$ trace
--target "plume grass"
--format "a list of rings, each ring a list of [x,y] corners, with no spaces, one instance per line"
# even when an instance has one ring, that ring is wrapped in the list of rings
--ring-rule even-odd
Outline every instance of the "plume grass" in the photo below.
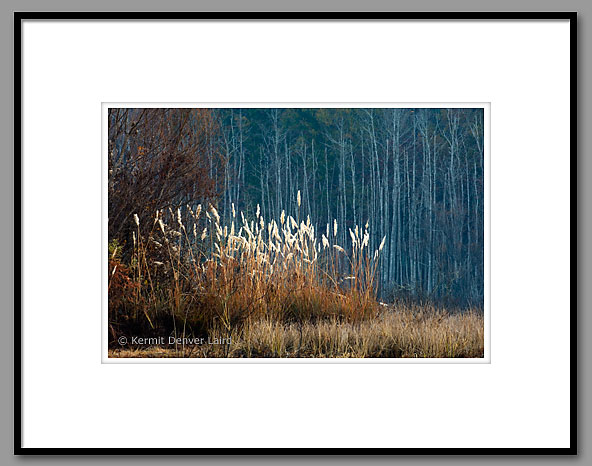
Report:
[[[376,299],[375,287],[379,256],[386,239],[372,252],[368,245],[368,226],[349,229],[350,244],[335,244],[339,224],[333,220],[333,236],[328,230],[318,239],[310,218],[300,221],[282,211],[279,222],[264,219],[258,205],[254,219],[240,212],[238,223],[234,204],[228,223],[223,225],[216,207],[210,204],[201,217],[202,206],[198,205],[194,211],[191,206],[155,212],[153,219],[142,219],[133,214],[135,225],[132,260],[129,266],[116,261],[117,245],[110,260],[109,293],[109,320],[113,342],[118,334],[134,332],[175,336],[175,346],[169,350],[185,356],[189,348],[177,344],[177,337],[215,335],[230,343],[216,349],[202,350],[194,356],[237,357],[462,357],[475,357],[482,352],[482,319],[472,316],[465,320],[451,316],[445,318],[432,309],[429,319],[421,320],[424,310],[408,309],[390,310],[387,317]],[[152,227],[144,237],[140,234],[142,222],[150,222]]]

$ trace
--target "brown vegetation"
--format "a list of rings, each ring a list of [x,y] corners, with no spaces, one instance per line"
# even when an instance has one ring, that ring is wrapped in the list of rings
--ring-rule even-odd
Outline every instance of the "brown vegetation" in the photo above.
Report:
[[[214,141],[219,131],[218,126],[209,109],[165,108],[111,108],[109,112],[109,139],[108,158],[109,180],[108,184],[109,240],[118,240],[120,248],[127,257],[130,250],[131,230],[136,228],[132,219],[134,212],[143,218],[158,209],[176,208],[189,202],[217,197],[220,188],[211,174],[213,169],[225,163]],[[145,234],[149,225],[142,225],[141,233]]]
[[[451,314],[431,308],[407,307],[385,310],[377,316],[356,324],[334,320],[312,323],[281,323],[268,320],[253,322],[239,330],[232,330],[230,344],[211,344],[220,330],[212,330],[211,335],[200,345],[139,346],[122,349],[112,349],[109,353],[110,357],[130,358],[161,357],[209,358],[216,357],[243,358],[446,358],[480,358],[484,357],[483,313],[473,311]]]
[[[152,218],[141,218],[134,214],[133,250],[129,265],[123,265],[116,240],[110,243],[109,306],[110,344],[112,357],[396,357],[483,357],[483,318],[480,312],[448,313],[429,307],[381,306],[376,299],[374,288],[378,260],[384,241],[374,252],[368,249],[368,226],[348,231],[352,243],[346,249],[333,242],[338,228],[337,222],[327,228],[319,240],[310,219],[298,221],[282,212],[279,222],[265,222],[258,209],[251,221],[241,213],[238,220],[234,211],[230,225],[222,225],[217,211],[212,205],[204,213],[199,205],[196,210],[187,205],[186,209],[157,211]],[[132,335],[175,340],[174,344],[161,344],[157,348],[131,344],[122,348],[117,341],[119,337]],[[183,338],[204,338],[204,344],[185,345]]]

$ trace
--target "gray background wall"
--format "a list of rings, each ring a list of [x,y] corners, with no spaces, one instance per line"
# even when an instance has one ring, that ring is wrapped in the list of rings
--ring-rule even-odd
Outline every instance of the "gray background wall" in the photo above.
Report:
[[[0,245],[0,294],[3,313],[12,320],[14,280],[13,262],[14,258],[12,216],[14,212],[13,179],[13,16],[13,11],[266,11],[575,11],[579,12],[578,29],[579,89],[578,228],[579,238],[592,238],[592,209],[585,207],[591,205],[592,188],[583,181],[592,177],[592,164],[589,153],[591,142],[590,131],[585,131],[591,123],[589,119],[592,103],[585,84],[592,80],[592,63],[589,24],[592,13],[592,2],[585,0],[500,0],[493,2],[478,0],[450,0],[445,3],[439,0],[410,0],[398,1],[376,0],[302,0],[296,1],[274,0],[168,0],[164,2],[153,0],[105,0],[99,1],[77,0],[33,0],[27,1],[3,0],[0,4],[0,76],[2,84],[0,88],[0,143],[2,147],[0,159],[0,207],[3,221]],[[400,464],[472,464],[477,458],[465,457],[411,457],[285,458],[179,457],[171,458],[157,457],[141,458],[107,457],[82,458],[78,457],[13,457],[13,350],[12,325],[0,325],[0,361],[2,368],[0,379],[0,464],[7,465],[22,463],[77,464],[81,461],[97,464],[189,464],[197,461],[202,464],[337,464],[384,464],[396,461]],[[579,286],[578,306],[579,320],[578,330],[579,348],[579,457],[499,457],[479,458],[483,463],[525,464],[590,463],[592,459],[591,434],[591,411],[588,394],[592,392],[590,357],[592,345],[586,336],[592,334],[592,319],[587,311],[592,304],[592,287]],[[589,276],[591,264],[591,246],[578,239],[578,281],[581,286]]]

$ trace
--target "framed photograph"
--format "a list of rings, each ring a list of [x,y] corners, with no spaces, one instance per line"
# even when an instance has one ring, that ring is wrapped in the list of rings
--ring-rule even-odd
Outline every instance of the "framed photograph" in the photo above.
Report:
[[[238,109],[226,103],[171,105],[104,103],[103,108],[103,203],[108,214],[103,219],[104,272],[103,277],[103,362],[155,361],[170,363],[172,357],[185,361],[314,362],[489,362],[489,302],[485,303],[489,267],[488,192],[489,166],[489,104],[372,104],[249,104]]]
[[[15,13],[15,235],[19,254],[15,316],[15,454],[576,454],[575,311],[570,212],[576,136],[576,13],[261,13]],[[113,423],[125,427],[126,435],[112,435]]]

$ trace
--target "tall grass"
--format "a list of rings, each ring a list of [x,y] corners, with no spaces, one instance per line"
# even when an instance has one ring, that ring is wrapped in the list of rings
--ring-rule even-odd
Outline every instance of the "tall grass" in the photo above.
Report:
[[[216,208],[210,204],[206,210],[200,204],[195,210],[189,207],[156,211],[152,218],[140,219],[135,213],[132,252],[128,262],[123,260],[119,243],[111,242],[109,250],[109,319],[112,343],[123,334],[175,336],[173,354],[209,357],[479,357],[483,351],[483,322],[477,313],[464,314],[462,319],[427,308],[385,308],[376,301],[375,288],[378,260],[386,238],[375,251],[369,250],[368,224],[349,229],[350,244],[336,244],[338,224],[336,220],[319,235],[309,218],[300,221],[282,211],[280,218],[267,221],[262,217],[259,207],[249,216],[233,209],[228,221],[223,223]],[[185,336],[213,336],[233,343],[187,348],[183,345]]]
[[[328,319],[357,323],[377,313],[374,285],[380,250],[368,251],[369,227],[350,229],[351,245],[342,246],[334,243],[337,222],[319,238],[309,218],[298,222],[294,217],[283,212],[278,220],[265,221],[258,208],[250,219],[232,206],[232,219],[224,226],[215,207],[210,205],[204,213],[200,204],[195,211],[189,205],[182,209],[155,212],[154,218],[142,220],[134,213],[136,229],[133,233],[133,255],[128,268],[117,259],[117,244],[111,247],[109,292],[114,334],[122,320],[147,324],[153,331],[160,327],[172,330],[173,334],[204,333],[214,327],[220,328],[228,335],[248,322],[263,320],[274,322],[307,322]],[[142,238],[140,221],[151,222],[149,233]],[[114,289],[112,300],[111,287],[117,281],[119,290]],[[123,285],[127,286],[126,293],[120,293]],[[122,285],[122,275],[129,282]]]

